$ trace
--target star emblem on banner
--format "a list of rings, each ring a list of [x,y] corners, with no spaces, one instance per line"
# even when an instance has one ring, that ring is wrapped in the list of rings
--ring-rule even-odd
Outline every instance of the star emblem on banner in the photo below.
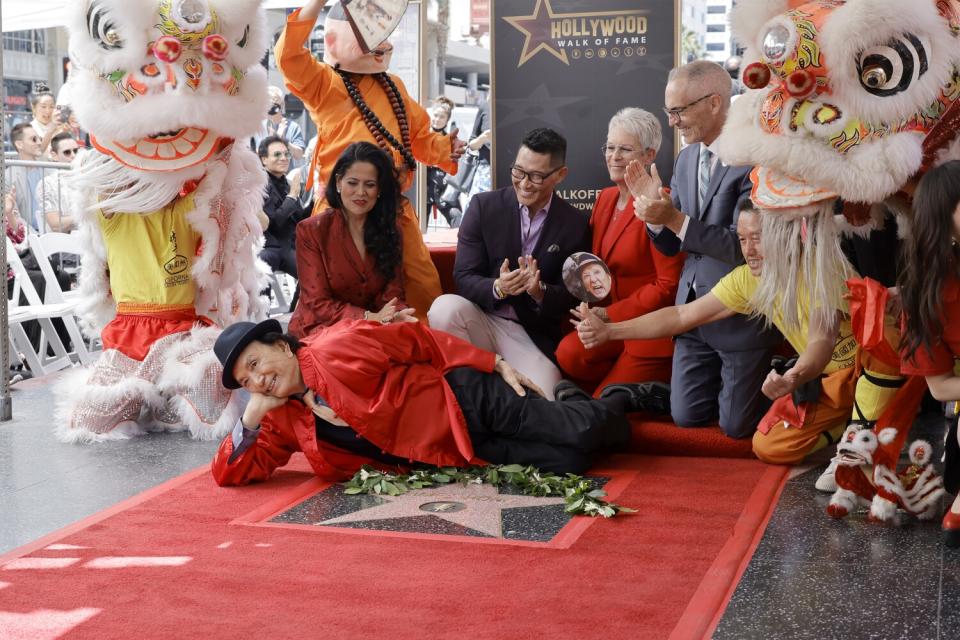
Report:
[[[536,120],[550,125],[557,129],[563,130],[566,124],[560,112],[562,108],[588,100],[587,96],[562,97],[552,95],[546,85],[541,84],[527,95],[521,98],[499,98],[497,104],[498,110],[502,111],[502,117],[498,117],[498,127],[506,127],[529,120]]]
[[[519,61],[518,68],[526,62],[541,50],[548,52],[565,64],[569,65],[566,51],[556,47],[552,43],[550,21],[558,17],[553,11],[550,0],[538,0],[532,15],[525,16],[503,17],[505,21],[525,35],[525,41]]]
[[[415,490],[396,496],[377,495],[384,503],[320,522],[319,525],[334,525],[343,523],[360,522],[431,515],[479,532],[494,538],[504,538],[502,512],[507,509],[525,507],[537,507],[564,504],[563,498],[545,498],[522,495],[501,494],[494,485],[472,483],[467,485],[458,484]]]

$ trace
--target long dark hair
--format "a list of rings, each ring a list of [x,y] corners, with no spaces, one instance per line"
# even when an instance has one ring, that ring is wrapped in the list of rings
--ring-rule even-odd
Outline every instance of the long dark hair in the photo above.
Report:
[[[921,347],[929,349],[940,341],[943,332],[942,313],[942,287],[949,274],[958,275],[958,252],[954,236],[955,232],[954,213],[960,201],[960,161],[951,161],[927,172],[919,183],[913,198],[913,218],[910,231],[902,245],[902,268],[898,282],[905,319],[905,326],[900,347],[912,355]]]
[[[342,211],[343,205],[335,184],[352,165],[358,162],[365,162],[373,165],[377,171],[379,195],[364,224],[364,242],[367,250],[374,258],[376,270],[389,281],[393,279],[402,259],[402,239],[397,224],[398,203],[400,190],[393,164],[389,156],[377,146],[368,142],[356,142],[347,147],[335,164],[326,188],[325,195],[328,205]]]

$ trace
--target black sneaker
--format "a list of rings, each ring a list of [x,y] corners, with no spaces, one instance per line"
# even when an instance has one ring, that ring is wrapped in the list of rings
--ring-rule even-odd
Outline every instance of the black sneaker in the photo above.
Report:
[[[555,401],[588,401],[592,399],[590,395],[576,384],[567,380],[560,380],[553,389]]]
[[[630,399],[625,408],[625,412],[643,412],[658,415],[670,415],[670,385],[659,382],[645,382],[643,383],[620,383],[607,385],[601,392],[599,398],[605,398],[615,393],[625,393],[629,395]]]

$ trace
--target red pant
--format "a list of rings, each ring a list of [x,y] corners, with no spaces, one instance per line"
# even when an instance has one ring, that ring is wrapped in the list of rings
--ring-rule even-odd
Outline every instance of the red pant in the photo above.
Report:
[[[215,323],[205,317],[197,316],[192,307],[188,309],[171,309],[156,311],[132,312],[118,311],[115,318],[100,332],[104,350],[114,349],[137,361],[143,361],[154,343],[161,338],[176,333],[187,332],[198,325],[211,326]]]
[[[564,337],[555,352],[560,368],[570,377],[586,386],[595,385],[595,396],[608,384],[617,383],[633,383],[653,381],[670,383],[672,356],[639,356],[636,349],[625,350],[623,341],[611,341],[593,349],[585,349],[576,332],[571,332]]]

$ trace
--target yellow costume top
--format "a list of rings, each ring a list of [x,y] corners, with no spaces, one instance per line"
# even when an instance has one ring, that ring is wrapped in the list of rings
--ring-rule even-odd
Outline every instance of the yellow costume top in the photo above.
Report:
[[[759,278],[752,275],[747,265],[741,265],[729,273],[718,282],[711,291],[727,308],[742,314],[750,314],[753,310],[750,301],[759,286]],[[852,333],[848,307],[845,302],[840,310],[844,315],[839,329],[839,333],[830,362],[823,371],[828,374],[854,365],[857,352],[857,345]],[[808,346],[809,318],[809,301],[804,288],[801,287],[798,302],[798,315],[801,320],[801,327],[792,331],[785,329],[782,314],[779,310],[783,296],[777,302],[778,311],[770,320],[798,353],[802,353]]]
[[[187,222],[186,215],[194,208],[193,197],[187,196],[155,212],[143,215],[120,213],[108,218],[101,212],[98,218],[106,243],[110,284],[113,297],[118,305],[129,304],[162,307],[193,307],[196,292],[191,270],[201,236]]]

